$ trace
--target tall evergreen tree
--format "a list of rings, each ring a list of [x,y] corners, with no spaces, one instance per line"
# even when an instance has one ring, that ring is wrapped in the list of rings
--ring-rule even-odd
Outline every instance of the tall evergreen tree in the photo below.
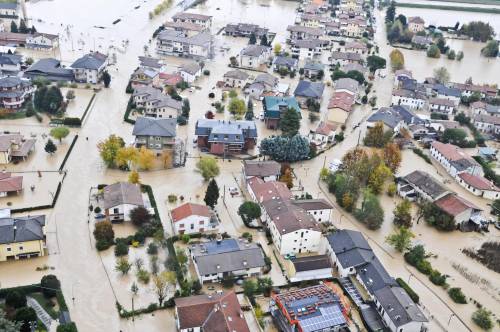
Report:
[[[107,70],[105,72],[104,70],[102,77],[104,84],[105,88],[108,88],[110,84],[111,80],[111,77]]]
[[[24,19],[21,19],[20,22],[19,28],[19,32],[25,34],[29,32],[30,30],[26,25],[26,23]]]
[[[266,34],[262,35],[262,36],[260,40],[260,45],[264,46],[268,46],[268,39]]]
[[[280,129],[281,129],[284,136],[292,137],[296,135],[298,133],[300,126],[300,116],[298,112],[293,108],[288,108],[283,115],[280,121]]]
[[[44,149],[45,149],[46,152],[52,155],[54,153],[57,151],[57,148],[53,141],[50,139],[49,139],[46,144]]]
[[[17,33],[19,32],[17,24],[13,21],[11,23],[11,32],[13,33]]]
[[[212,178],[209,183],[206,192],[204,200],[207,206],[209,206],[213,209],[217,203],[219,196],[219,188],[215,180],[215,179]]]
[[[256,41],[256,37],[254,33],[252,33],[249,38],[249,44],[253,44],[252,45],[256,44],[257,40]]]
[[[182,116],[183,116],[187,119],[189,118],[190,110],[190,103],[188,99],[184,99],[183,101],[182,110]]]

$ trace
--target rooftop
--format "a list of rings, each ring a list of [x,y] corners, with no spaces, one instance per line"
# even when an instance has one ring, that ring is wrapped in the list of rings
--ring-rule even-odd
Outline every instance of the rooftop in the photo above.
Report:
[[[107,209],[115,207],[119,205],[126,204],[138,206],[143,206],[144,204],[141,193],[140,186],[138,185],[127,182],[120,182],[104,187],[103,192],[103,198],[104,196],[103,205],[104,209]]]
[[[296,272],[301,272],[322,269],[328,269],[332,268],[329,255],[315,255],[313,256],[307,256],[296,258],[292,260],[292,264],[293,264]]]
[[[196,216],[209,217],[211,216],[210,211],[208,207],[204,205],[192,203],[185,203],[176,208],[171,211],[171,215],[174,222],[177,222],[186,218],[190,216]]]
[[[258,57],[270,51],[272,49],[271,48],[267,46],[257,45],[249,45],[247,46],[241,50],[240,54],[244,56],[247,56]]]
[[[7,172],[3,171],[5,172],[0,172],[0,193],[4,193],[15,192],[22,190],[23,186],[22,184],[23,180],[23,176],[12,176],[10,172]]]
[[[436,206],[440,208],[448,214],[454,217],[469,209],[480,210],[479,208],[472,203],[454,194],[451,193],[435,201]]]
[[[45,240],[43,229],[45,225],[45,215],[38,215],[36,216],[31,216],[7,218],[0,218],[0,244],[7,244],[31,241]]]
[[[71,66],[72,68],[83,69],[97,70],[101,68],[105,63],[107,60],[107,56],[101,53],[97,52],[94,52],[87,54],[80,58],[75,61]]]
[[[175,137],[177,124],[175,118],[158,118],[138,117],[135,123],[133,130],[132,135],[137,136],[146,136],[169,137]]]
[[[295,97],[296,96],[304,97],[317,98],[321,98],[325,87],[323,83],[317,82],[309,82],[311,81],[300,80],[294,92]]]
[[[487,191],[494,191],[499,192],[500,188],[496,187],[492,182],[481,176],[474,175],[468,174],[470,173],[463,172],[458,175],[465,183],[477,189]]]
[[[417,170],[403,177],[406,182],[418,188],[434,199],[436,199],[440,196],[447,192],[446,188],[442,185],[433,177],[428,173],[421,171]]]
[[[280,174],[281,170],[281,166],[278,162],[274,161],[249,161],[243,160],[243,164],[245,175],[248,177],[252,176],[259,177],[275,176]]]

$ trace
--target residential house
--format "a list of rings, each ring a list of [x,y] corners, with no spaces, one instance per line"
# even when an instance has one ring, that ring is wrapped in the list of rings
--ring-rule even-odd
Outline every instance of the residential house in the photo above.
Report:
[[[322,147],[327,144],[334,142],[337,131],[337,124],[321,121],[318,125],[315,130],[311,130],[308,136],[309,141],[317,146]]]
[[[200,25],[204,27],[205,29],[210,30],[212,25],[212,16],[186,12],[182,12],[175,14],[172,18],[173,21],[176,22],[190,23]]]
[[[237,69],[235,70],[231,70],[224,74],[224,85],[227,87],[235,88],[239,88],[241,89],[245,87],[250,76],[250,75],[243,71]]]
[[[432,202],[450,193],[447,189],[432,176],[424,171],[416,170],[403,177],[398,179],[397,190],[400,196],[411,201],[415,201],[421,199],[427,201]]]
[[[392,130],[397,134],[402,128],[406,128],[413,124],[424,124],[424,121],[421,119],[405,106],[393,106],[389,107],[382,107],[367,119],[367,126],[370,127],[374,125],[379,122],[383,122],[385,130]]]
[[[227,35],[237,37],[249,37],[253,34],[258,40],[264,36],[269,37],[269,29],[261,27],[255,24],[241,23],[235,24],[227,24],[224,30],[224,34]]]
[[[5,197],[11,194],[20,194],[23,189],[23,176],[12,176],[11,172],[2,171],[0,174],[0,198]]]
[[[330,203],[323,199],[298,199],[290,201],[292,204],[304,210],[314,218],[318,222],[325,222],[330,221],[331,214],[333,209],[333,207]]]
[[[32,79],[41,78],[56,82],[61,81],[73,81],[75,77],[72,69],[63,67],[59,60],[51,58],[45,58],[39,60],[29,67],[24,73],[24,77]]]
[[[165,73],[161,72],[159,75],[160,84],[163,86],[170,87],[177,87],[177,84],[184,82],[182,75],[178,72],[170,73]]]
[[[299,106],[295,97],[285,97],[265,96],[263,102],[264,116],[264,120],[268,129],[278,129],[279,127],[280,121],[286,111],[290,108],[294,109],[298,114],[301,118],[301,111]]]
[[[443,98],[430,98],[429,101],[429,108],[431,112],[434,112],[448,115],[448,116],[452,115],[453,112],[455,108],[455,103],[451,100]]]
[[[468,173],[472,175],[483,175],[483,173],[481,165],[457,146],[450,144],[445,144],[438,141],[431,142],[430,150],[431,156],[441,164],[452,177],[456,177],[459,173]]]
[[[323,28],[325,27],[325,23],[331,21],[328,17],[320,15],[314,14],[302,13],[300,16],[300,20],[299,25],[307,27],[316,28]]]
[[[225,279],[231,279],[253,277],[259,277],[262,273],[262,269],[265,265],[264,256],[261,247],[256,244],[243,239],[227,239],[217,238],[219,239],[192,245],[189,249],[199,281],[203,284],[207,282],[219,282]]]
[[[7,164],[14,160],[25,160],[34,149],[35,145],[36,139],[27,139],[19,133],[11,133],[9,134],[0,134],[0,164]]]
[[[139,61],[139,66],[140,68],[154,70],[159,72],[163,72],[165,69],[161,59],[145,56],[140,56],[138,57]]]
[[[319,280],[333,278],[332,269],[329,255],[314,255],[312,256],[308,256],[300,257],[292,259],[288,265],[287,273],[291,282],[298,282],[310,280]]]
[[[359,63],[363,60],[362,59],[361,55],[357,53],[353,53],[349,52],[350,53],[336,51],[332,51],[330,59],[331,63],[331,65],[338,65],[342,66],[353,63]]]
[[[50,50],[55,49],[59,47],[59,36],[52,34],[35,32],[34,34],[28,34],[26,37],[26,48],[44,50]]]
[[[254,177],[260,179],[265,182],[278,181],[281,174],[281,166],[278,162],[270,160],[266,161],[258,161],[244,160],[243,163],[242,172],[245,182],[249,179]]]
[[[394,74],[394,83],[398,88],[401,87],[400,82],[407,80],[412,80],[413,78],[412,73],[410,70],[402,69],[398,69],[400,70],[396,70]]]
[[[324,34],[324,30],[320,28],[315,28],[303,26],[295,25],[290,25],[286,28],[289,33],[289,40],[312,39],[317,39],[321,38]]]
[[[475,205],[469,201],[453,193],[451,193],[434,202],[434,204],[447,214],[453,217],[457,227],[463,230],[467,229],[470,224],[477,225],[481,225],[483,219],[481,215],[482,210]]]
[[[205,31],[197,34],[191,35],[183,31],[171,30],[164,30],[157,36],[156,52],[161,55],[165,55],[205,60],[213,56],[213,42],[211,34]]]
[[[323,78],[324,74],[324,66],[322,63],[308,60],[306,60],[306,61],[303,68],[304,72],[304,76],[311,79],[313,78],[317,78],[320,80]]]
[[[493,183],[485,178],[481,176],[476,175],[472,175],[468,173],[460,173],[455,178],[459,184],[465,188],[470,192],[477,196],[483,197],[487,199],[494,200],[498,199],[500,196],[500,189]]]
[[[233,290],[229,292],[223,292],[212,294],[207,294],[184,297],[179,297],[174,300],[175,304],[175,317],[177,330],[181,332],[203,331],[204,332],[250,332],[250,331],[236,294]]]
[[[491,105],[481,101],[477,101],[477,102],[472,103],[471,102],[470,107],[474,115],[479,115],[486,114],[492,116],[500,117],[500,106]]]
[[[433,41],[431,37],[427,36],[424,36],[414,35],[411,40],[411,45],[412,43],[413,48],[420,49],[426,49],[431,45]]]
[[[335,90],[328,104],[327,122],[337,124],[344,125],[352,111],[355,99],[355,95],[345,91],[339,91]]]
[[[408,28],[412,33],[416,34],[425,30],[425,22],[421,17],[417,16],[415,17],[409,17],[408,20]]]
[[[25,259],[35,257],[44,256],[47,254],[46,239],[46,223],[44,214],[34,216],[12,217],[0,218],[0,262],[11,260]]]
[[[121,222],[130,220],[130,214],[132,210],[138,207],[144,207],[144,203],[141,191],[140,185],[127,182],[120,182],[103,187],[102,197],[103,195],[102,204],[102,209],[106,217],[106,219],[112,222]]]
[[[201,66],[196,62],[190,62],[180,66],[179,71],[180,74],[184,81],[188,83],[193,83],[197,78],[201,76],[202,70]]]
[[[370,321],[379,316],[381,321],[380,329],[388,330],[392,332],[408,331],[413,332],[422,332],[427,331],[427,319],[417,304],[413,302],[404,289],[400,287],[385,269],[361,233],[356,231],[348,230],[340,230],[327,237],[329,246],[328,251],[332,259],[333,264],[338,270],[342,283],[348,283],[369,296],[374,303],[374,310],[361,312],[365,320],[368,313],[372,315]],[[352,284],[348,277],[356,279],[356,283]],[[357,304],[362,305],[363,301]]]
[[[135,123],[132,134],[135,138],[134,145],[138,148],[143,146],[149,149],[159,151],[167,149],[173,149],[175,145],[176,131],[177,123],[175,118],[156,118],[138,117]]]
[[[497,160],[497,150],[493,148],[489,147],[480,147],[479,150],[478,156],[488,162]]]
[[[293,332],[298,331],[342,331],[347,329],[349,319],[347,311],[343,306],[338,295],[330,288],[324,284],[314,286],[281,292],[283,293],[274,294],[270,304],[270,310],[273,320],[279,331]]]
[[[345,20],[341,20],[341,31],[343,36],[350,37],[358,38],[362,37],[364,32],[366,31],[367,25],[366,20],[365,18],[357,17],[350,18],[352,17],[350,17]]]
[[[0,72],[3,73],[12,73],[17,74],[21,69],[22,57],[21,55],[5,53],[0,53]]]
[[[302,59],[310,59],[320,57],[323,50],[324,46],[328,44],[326,41],[318,39],[300,39],[298,40],[292,40],[291,42],[290,51],[293,58]]]
[[[249,45],[241,50],[240,55],[240,66],[243,67],[254,68],[258,68],[262,65],[266,63],[271,56],[271,48],[267,46],[257,45]]]
[[[108,64],[108,57],[102,53],[96,52],[91,52],[76,60],[70,67],[72,68],[76,82],[80,82],[96,84],[100,81],[102,75],[106,68]]]
[[[238,120],[234,121],[230,121],[210,119],[199,119],[196,124],[195,133],[197,137],[197,143],[199,148],[207,149],[210,153],[219,155],[236,154],[244,153],[255,146],[257,139],[257,130],[254,121],[244,121]]]
[[[182,102],[174,99],[170,96],[161,92],[161,90],[148,86],[138,86],[134,91],[132,95],[134,102],[138,108],[144,108],[144,115],[148,117],[159,118],[172,118],[176,119],[182,109]]]
[[[432,88],[436,95],[436,97],[453,101],[456,107],[459,105],[461,98],[461,94],[460,90],[456,88],[450,87],[440,84],[435,84]]]
[[[134,89],[138,87],[151,86],[157,88],[161,88],[160,80],[160,76],[157,70],[150,69],[139,67],[132,73],[130,80],[131,87]]]
[[[7,76],[0,79],[0,107],[1,107],[9,111],[14,110],[18,110],[24,105],[25,101],[33,96],[35,89],[30,80],[22,78],[15,76]]]
[[[15,33],[11,32],[1,31],[0,34],[0,45],[4,46],[8,46],[21,47],[25,46],[26,40],[26,34],[20,33]],[[0,22],[0,30],[1,28],[1,20]],[[10,24],[9,22],[9,28],[7,29],[10,29]]]
[[[475,115],[473,119],[473,123],[476,128],[483,133],[488,134],[492,134],[496,135],[500,134],[500,117],[490,115],[486,114],[478,114],[480,115]]]
[[[177,22],[172,21],[168,21],[163,24],[166,30],[170,30],[179,32],[186,36],[187,37],[192,37],[202,32],[209,32],[209,29],[201,25],[193,23],[177,21]]]
[[[346,73],[348,73],[351,71],[357,71],[361,73],[365,78],[369,69],[367,68],[362,65],[358,63],[349,63],[340,67],[340,70]]]
[[[404,89],[394,89],[392,93],[391,105],[400,105],[409,107],[411,109],[420,109],[424,107],[426,100],[426,95],[420,92],[421,91],[416,91]]]
[[[203,233],[218,230],[219,224],[216,214],[204,205],[193,203],[185,203],[171,211],[171,215],[175,234],[188,234]]]
[[[348,53],[356,53],[362,55],[363,55],[367,54],[368,50],[367,46],[364,43],[356,41],[351,41],[353,42],[346,42],[344,46],[342,46],[343,52]]]
[[[0,3],[0,24],[2,25],[1,30],[3,31],[5,30],[10,31],[11,23],[14,22],[19,26],[20,20],[19,10],[20,4],[16,1],[4,1]]]
[[[261,99],[266,94],[268,95],[277,93],[279,83],[279,79],[271,74],[266,73],[262,73],[255,78],[254,82],[249,85],[245,88],[245,93],[249,94],[252,98],[257,99]]]
[[[340,22],[334,21],[328,21],[324,24],[325,26],[326,34],[330,36],[339,36],[341,32],[341,28],[340,30],[341,25]]]
[[[272,65],[275,72],[279,72],[283,70],[283,68],[287,70],[289,72],[294,72],[297,70],[298,66],[298,59],[290,57],[282,56],[278,56],[273,59]]]
[[[266,179],[259,176],[253,177],[247,177],[247,190],[251,198],[263,208],[263,204],[268,201],[275,200],[289,201],[293,198],[293,194],[288,188],[285,183],[277,181],[266,181]],[[267,215],[265,209],[261,217],[262,223],[267,223],[270,219],[269,215]]]
[[[302,80],[300,80],[294,92],[294,96],[296,97],[298,102],[301,107],[304,107],[308,99],[312,99],[316,101],[321,102],[325,86],[322,82],[313,82]]]
[[[465,97],[469,97],[475,93],[480,95],[481,98],[490,97],[495,97],[497,94],[498,90],[496,87],[485,85],[468,84],[456,83],[452,83],[451,86],[456,89],[457,89],[461,92],[461,96]]]

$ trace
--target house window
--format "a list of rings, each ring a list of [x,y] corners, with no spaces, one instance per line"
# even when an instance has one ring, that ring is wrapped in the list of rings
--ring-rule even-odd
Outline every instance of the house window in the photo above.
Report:
[[[179,224],[179,228],[184,228],[184,224]]]
[[[204,220],[200,220],[199,223],[201,225],[205,224],[204,223]]]
[[[7,251],[10,252],[11,250],[10,246],[9,248],[8,246]]]
[[[23,250],[23,246],[20,246],[19,249],[20,250],[22,251]]]
[[[119,208],[114,208],[113,211],[114,215],[115,214],[119,213]]]
[[[194,228],[194,224],[191,224],[190,227],[191,230],[195,229]]]

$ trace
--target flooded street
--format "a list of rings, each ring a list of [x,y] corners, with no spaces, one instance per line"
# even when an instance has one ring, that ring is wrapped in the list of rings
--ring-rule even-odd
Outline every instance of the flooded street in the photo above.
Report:
[[[173,331],[175,327],[173,310],[164,310],[127,320],[119,318],[115,304],[117,300],[129,308],[131,277],[120,277],[113,269],[114,255],[110,249],[99,256],[94,247],[92,224],[88,222],[88,202],[90,186],[127,180],[128,173],[105,168],[96,148],[97,143],[111,134],[118,134],[127,142],[133,141],[132,126],[122,121],[129,95],[124,94],[129,77],[138,64],[137,57],[147,52],[154,56],[153,47],[149,41],[155,29],[181,8],[174,5],[151,21],[147,15],[159,1],[115,0],[55,0],[27,2],[29,15],[39,31],[62,34],[60,56],[65,64],[94,49],[116,54],[117,64],[109,69],[112,77],[111,87],[98,93],[81,129],[75,130],[57,147],[61,149],[53,158],[46,155],[39,141],[36,153],[28,162],[8,166],[7,170],[25,169],[35,171],[43,165],[49,171],[57,170],[74,133],[80,136],[65,167],[67,173],[56,207],[49,211],[36,211],[47,214],[47,244],[50,255],[42,258],[0,264],[0,283],[3,288],[38,282],[46,272],[37,272],[35,268],[47,265],[60,280],[71,314],[80,331]],[[215,59],[205,64],[212,74],[200,78],[195,84],[200,88],[182,93],[191,102],[191,117],[187,126],[179,127],[178,133],[186,138],[189,156],[185,167],[173,169],[140,173],[141,182],[152,186],[166,233],[172,235],[169,211],[176,206],[166,202],[169,194],[184,195],[185,201],[202,202],[207,185],[194,170],[199,152],[192,145],[195,121],[211,108],[208,93],[215,92],[216,100],[220,99],[221,91],[213,88],[227,70],[228,57],[237,54],[248,41],[217,35]],[[475,332],[477,327],[469,319],[475,307],[471,304],[459,306],[453,304],[445,291],[433,285],[421,274],[405,265],[401,256],[383,241],[392,230],[391,212],[396,200],[382,195],[382,202],[386,212],[386,221],[379,231],[370,231],[338,209],[333,214],[333,222],[338,227],[360,230],[370,239],[370,243],[387,270],[395,277],[407,278],[414,273],[410,284],[421,296],[423,306],[437,318],[431,321],[431,332],[440,331],[448,322],[451,312],[442,301],[453,308]],[[421,222],[414,229],[416,240],[426,245],[427,250],[437,255],[431,262],[440,270],[451,275],[453,285],[462,287],[466,295],[476,298],[489,309],[499,308],[500,301],[492,296],[499,292],[483,288],[470,282],[451,266],[457,262],[498,286],[498,275],[460,253],[462,247],[476,247],[488,238],[499,239],[499,232],[493,228],[487,236],[474,233],[440,233]],[[286,37],[286,27],[294,22],[297,2],[277,0],[219,1],[208,0],[191,11],[214,16],[213,34],[228,23],[243,22],[260,24],[277,33],[277,41],[283,42]],[[478,83],[499,83],[500,64],[498,60],[489,60],[479,57],[480,43],[455,40],[449,43],[455,50],[464,49],[465,57],[462,62],[427,58],[423,52],[402,50],[405,55],[407,68],[420,80],[432,74],[434,68],[445,64],[450,70],[452,80],[463,81],[470,76]],[[292,166],[306,191],[315,196],[334,200],[318,182],[318,175],[325,162],[340,158],[364,136],[365,125],[351,131],[352,125],[363,122],[372,111],[369,106],[356,106],[348,121],[345,140],[318,158]],[[240,235],[243,225],[236,212],[243,198],[227,196],[225,204],[220,198],[217,208],[224,216],[224,230],[231,235]],[[220,188],[239,185],[242,164],[237,160],[219,161],[221,173],[216,179]],[[0,122],[2,130],[21,130],[26,136],[35,131],[39,135],[50,132],[47,122],[40,124],[33,119]],[[376,78],[374,89],[378,107],[390,104],[393,76],[388,74],[386,78]],[[426,170],[437,177],[436,169],[410,151],[405,150],[401,175],[416,169]],[[377,11],[377,33],[375,39],[383,56],[387,56],[392,49],[386,45],[382,12]],[[71,107],[71,114],[80,114],[91,97],[88,90],[82,91]],[[460,332],[466,331],[457,319],[451,319],[448,330]],[[189,60],[166,58],[167,68],[174,68]],[[152,290],[145,287],[140,291],[147,295],[141,305],[154,301]],[[453,183],[446,185],[472,200],[477,199]],[[303,111],[302,133],[307,133],[312,126]],[[273,257],[273,279],[284,281]],[[258,120],[259,138],[272,134]],[[131,229],[116,229],[117,236],[126,235]],[[298,80],[285,79],[293,90]],[[259,233],[253,236],[265,243],[265,234]],[[328,88],[322,105],[323,109],[332,89]],[[215,117],[229,119],[231,115],[227,112]],[[136,250],[133,255],[144,256],[144,250]],[[272,256],[271,247],[265,247],[266,254]],[[39,52],[38,57],[55,56]],[[220,50],[221,45],[231,47],[226,51]],[[48,197],[34,198],[41,203]],[[263,107],[258,103],[255,114]],[[112,24],[119,17],[120,23]],[[480,200],[480,207],[487,203]]]

